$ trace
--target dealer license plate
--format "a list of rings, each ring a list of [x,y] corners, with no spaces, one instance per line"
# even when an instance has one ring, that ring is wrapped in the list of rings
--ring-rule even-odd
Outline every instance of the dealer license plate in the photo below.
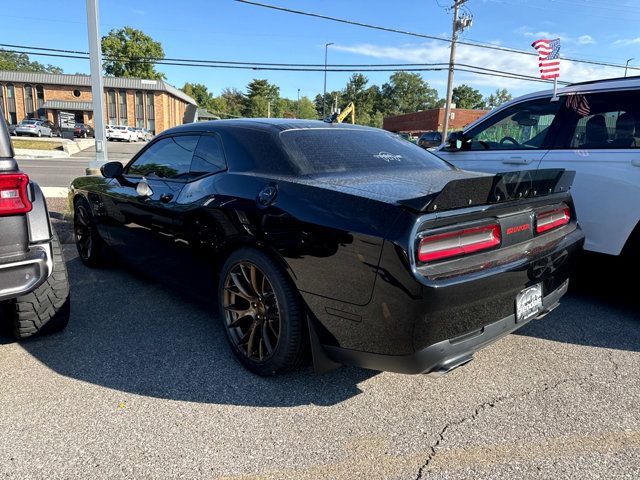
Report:
[[[542,296],[542,284],[538,284],[525,289],[518,294],[516,298],[516,322],[520,322],[528,320],[538,315],[538,313],[543,309]]]

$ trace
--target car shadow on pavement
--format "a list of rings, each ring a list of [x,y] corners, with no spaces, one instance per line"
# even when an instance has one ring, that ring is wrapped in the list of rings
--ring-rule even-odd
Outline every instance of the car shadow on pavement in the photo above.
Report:
[[[64,250],[70,276],[72,296],[72,318],[66,330],[60,334],[34,338],[21,342],[22,347],[46,366],[64,376],[117,390],[148,396],[184,401],[267,407],[307,405],[334,405],[362,393],[357,384],[373,376],[377,372],[345,367],[323,375],[317,375],[310,366],[273,378],[262,378],[245,370],[234,357],[228,345],[222,325],[212,313],[214,307],[192,301],[183,295],[175,293],[162,284],[151,282],[128,270],[121,268],[90,269],[81,264],[72,245],[67,245]],[[6,334],[0,337],[0,343],[7,343]]]
[[[569,291],[557,309],[542,320],[532,322],[516,332],[517,334],[537,337],[562,342],[605,348],[633,351],[640,351],[640,309],[638,309],[638,287],[628,281],[631,271],[635,270],[633,263],[626,259],[588,253],[584,253],[572,277]]]

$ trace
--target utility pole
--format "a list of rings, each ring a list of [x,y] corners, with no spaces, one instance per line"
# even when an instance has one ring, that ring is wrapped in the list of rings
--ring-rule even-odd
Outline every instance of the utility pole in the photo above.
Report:
[[[267,111],[268,115],[267,118],[271,118],[271,102],[269,99],[268,104],[268,113]]]
[[[327,58],[328,46],[333,45],[333,43],[331,42],[325,44],[324,75],[323,101],[323,109],[322,107],[323,121],[326,117],[326,98],[325,100],[326,94],[327,72]]]
[[[107,147],[104,117],[104,92],[103,79],[101,74],[102,62],[101,41],[100,36],[98,12],[98,0],[86,0],[87,20],[90,60],[91,81],[95,144],[96,156],[95,160],[90,160],[86,173],[90,175],[99,173],[99,168],[108,161]]]
[[[298,88],[297,91],[297,112],[296,117],[299,118],[300,118],[300,88]]]
[[[460,19],[458,18],[459,8],[462,4],[466,3],[467,0],[454,0],[453,11],[453,26],[450,51],[450,56],[446,100],[444,126],[442,136],[443,142],[446,143],[451,113],[452,94],[455,62],[456,49],[456,45],[458,38],[458,32],[472,25],[472,17],[464,16]]]

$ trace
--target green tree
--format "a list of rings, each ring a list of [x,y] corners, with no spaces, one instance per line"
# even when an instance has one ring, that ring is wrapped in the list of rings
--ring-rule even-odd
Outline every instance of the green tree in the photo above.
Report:
[[[127,26],[120,29],[112,29],[106,36],[102,37],[101,45],[104,58],[103,67],[106,74],[117,77],[132,77],[150,79],[165,79],[165,74],[155,70],[154,64],[143,59],[163,59],[165,55],[161,44],[157,42],[140,30]]]
[[[216,101],[217,104],[221,103],[224,107],[219,113],[224,113],[234,117],[242,116],[245,106],[246,98],[242,92],[235,88],[226,88],[222,90],[221,94]]]
[[[499,106],[513,99],[512,95],[505,89],[497,89],[495,92],[485,99],[486,108],[491,109],[497,108]]]
[[[188,95],[195,99],[199,107],[204,108],[208,108],[210,107],[214,97],[208,90],[208,89],[204,84],[196,83],[185,83],[181,90]]]
[[[306,96],[300,98],[297,106],[297,110],[296,114],[297,118],[306,119],[316,119],[318,118],[315,104]]]
[[[481,93],[477,90],[465,84],[463,84],[454,88],[452,92],[452,102],[456,104],[456,108],[469,109],[479,109],[484,108],[484,102]]]
[[[329,117],[333,109],[333,107],[337,100],[338,107],[346,105],[347,100],[343,98],[343,92],[339,91],[332,91],[327,93],[324,97],[324,101],[326,110],[326,115]],[[322,119],[323,109],[323,94],[317,94],[314,100],[317,116],[316,114],[316,118]]]
[[[382,94],[385,100],[385,112],[391,115],[396,115],[415,112],[421,110],[435,108],[438,101],[438,94],[436,89],[430,87],[418,73],[400,72],[396,72],[390,77],[390,81],[382,85]]]
[[[280,91],[278,86],[271,84],[267,79],[255,79],[248,83],[245,106],[244,115],[248,117],[267,117],[270,109],[271,117],[281,117],[283,113],[279,95]]]
[[[36,61],[30,61],[28,54],[10,52],[0,49],[0,70],[4,70],[28,72],[34,72],[60,74],[63,73],[62,68],[48,64],[46,65],[40,63]]]

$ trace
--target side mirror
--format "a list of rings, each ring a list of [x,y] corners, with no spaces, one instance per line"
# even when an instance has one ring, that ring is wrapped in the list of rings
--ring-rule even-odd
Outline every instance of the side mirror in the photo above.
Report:
[[[103,177],[108,178],[116,178],[121,176],[123,172],[123,165],[119,162],[109,162],[101,166],[100,170]]]
[[[448,142],[448,149],[453,151],[462,149],[463,142],[465,141],[465,137],[463,131],[458,131],[452,132],[448,135],[447,144]]]

